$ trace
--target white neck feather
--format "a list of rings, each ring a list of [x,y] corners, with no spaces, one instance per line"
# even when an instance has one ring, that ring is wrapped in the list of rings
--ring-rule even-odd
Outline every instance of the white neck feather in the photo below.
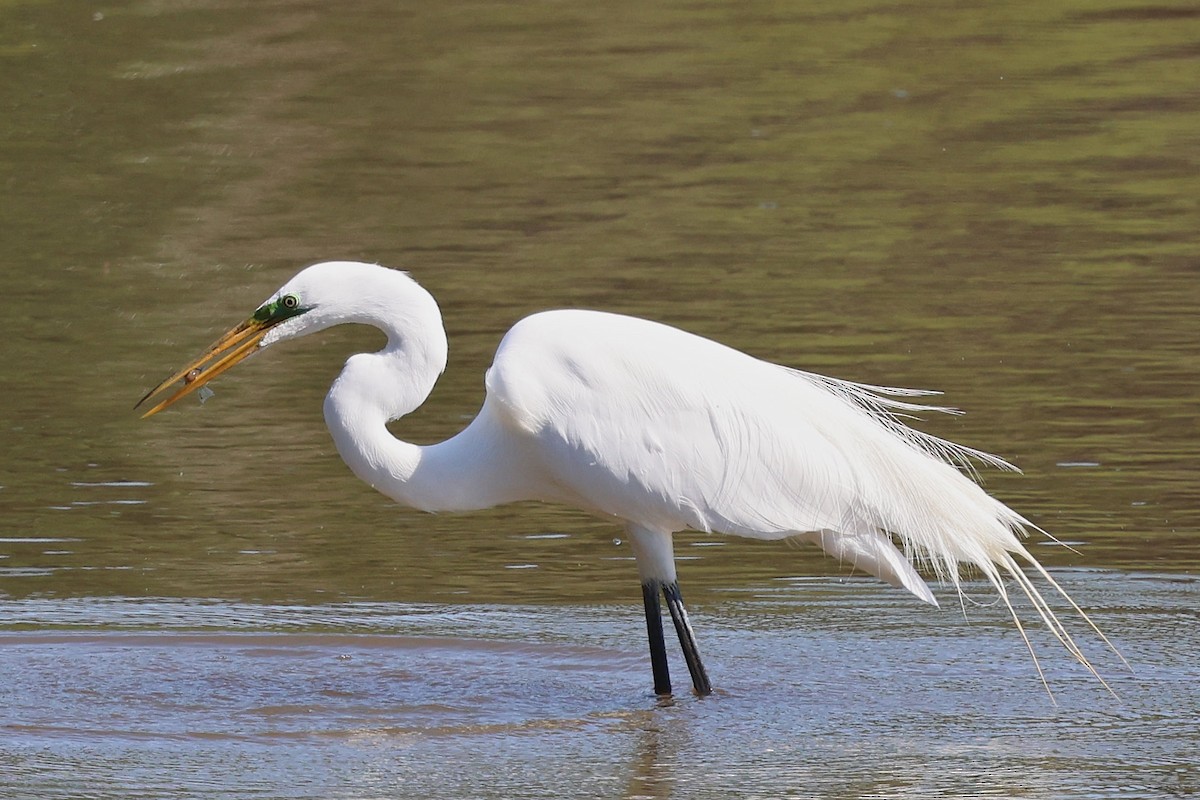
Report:
[[[473,510],[525,498],[524,492],[512,486],[513,465],[499,455],[510,449],[495,446],[495,437],[503,434],[484,412],[454,438],[432,446],[420,446],[395,438],[385,424],[414,411],[426,400],[446,364],[447,342],[439,311],[431,298],[414,309],[412,295],[396,298],[404,306],[398,314],[383,297],[376,297],[378,310],[366,318],[352,320],[374,325],[388,334],[388,344],[381,352],[352,355],[329,391],[324,404],[325,419],[341,457],[360,479],[398,502],[425,511]]]

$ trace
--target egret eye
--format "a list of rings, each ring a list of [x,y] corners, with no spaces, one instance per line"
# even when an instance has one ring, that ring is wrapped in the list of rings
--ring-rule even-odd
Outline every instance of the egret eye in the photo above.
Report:
[[[298,296],[290,294],[282,297],[280,301],[282,307],[289,310],[293,310],[299,307],[300,302]]]

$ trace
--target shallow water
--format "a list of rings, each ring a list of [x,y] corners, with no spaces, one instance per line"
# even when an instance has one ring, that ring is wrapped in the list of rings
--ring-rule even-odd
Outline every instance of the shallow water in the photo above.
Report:
[[[1194,578],[1095,572],[1064,574],[1135,667],[1131,675],[1112,656],[1097,655],[1116,698],[1080,670],[1069,668],[1038,638],[1054,700],[1040,691],[1030,661],[998,608],[972,609],[970,624],[958,614],[916,608],[870,582],[785,581],[755,592],[739,592],[694,615],[718,690],[712,697],[652,698],[642,651],[633,642],[642,620],[627,606],[337,604],[325,606],[274,606],[192,601],[25,601],[12,605],[14,627],[37,626],[0,635],[0,662],[6,676],[0,791],[15,797],[35,786],[38,796],[301,797],[719,797],[732,790],[747,797],[920,797],[933,795],[1007,797],[1186,797],[1200,790],[1192,752],[1199,699]]]
[[[978,7],[918,4],[404,4],[145,0],[100,8],[65,2],[0,3],[0,282],[3,288],[0,435],[0,797],[903,797],[1181,797],[1195,794],[1200,496],[1197,481],[1196,230],[1200,177],[1195,58],[1200,16],[1184,4],[1066,2]],[[567,510],[526,504],[473,515],[430,516],[397,508],[358,483],[337,459],[320,419],[321,396],[347,354],[379,342],[372,332],[339,330],[259,356],[215,384],[216,396],[140,423],[129,407],[146,389],[240,318],[304,263],[356,257],[408,269],[440,299],[451,341],[451,366],[426,407],[395,427],[419,443],[452,435],[480,405],[482,373],[504,329],[528,312],[554,306],[596,307],[655,317],[792,366],[866,382],[936,388],[967,415],[921,420],[921,428],[1013,459],[1025,475],[986,474],[988,489],[1074,549],[1034,537],[1032,549],[1118,646],[1132,672],[1078,624],[1072,628],[1119,700],[1032,626],[1054,706],[1010,620],[976,587],[964,612],[947,589],[937,612],[805,549],[689,533],[676,541],[681,577],[718,694],[663,703],[650,696],[635,568],[620,530]]]

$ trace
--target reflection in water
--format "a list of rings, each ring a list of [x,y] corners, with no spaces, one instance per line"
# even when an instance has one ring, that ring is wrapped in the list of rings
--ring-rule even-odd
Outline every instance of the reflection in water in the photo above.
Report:
[[[678,749],[670,746],[680,741],[682,732],[670,724],[667,713],[677,702],[672,697],[658,697],[655,708],[650,711],[632,714],[624,723],[635,730],[634,745],[629,779],[622,796],[631,800],[635,798],[647,798],[651,800],[663,800],[675,796],[674,772],[678,767]]]

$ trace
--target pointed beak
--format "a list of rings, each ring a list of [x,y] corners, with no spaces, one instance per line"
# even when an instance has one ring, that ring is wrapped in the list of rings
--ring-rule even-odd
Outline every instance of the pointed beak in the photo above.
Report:
[[[251,318],[228,331],[209,347],[204,353],[152,389],[136,404],[136,408],[170,389],[179,381],[184,382],[170,394],[143,413],[142,418],[147,418],[166,408],[226,371],[255,352],[261,340],[274,325],[273,321]]]

